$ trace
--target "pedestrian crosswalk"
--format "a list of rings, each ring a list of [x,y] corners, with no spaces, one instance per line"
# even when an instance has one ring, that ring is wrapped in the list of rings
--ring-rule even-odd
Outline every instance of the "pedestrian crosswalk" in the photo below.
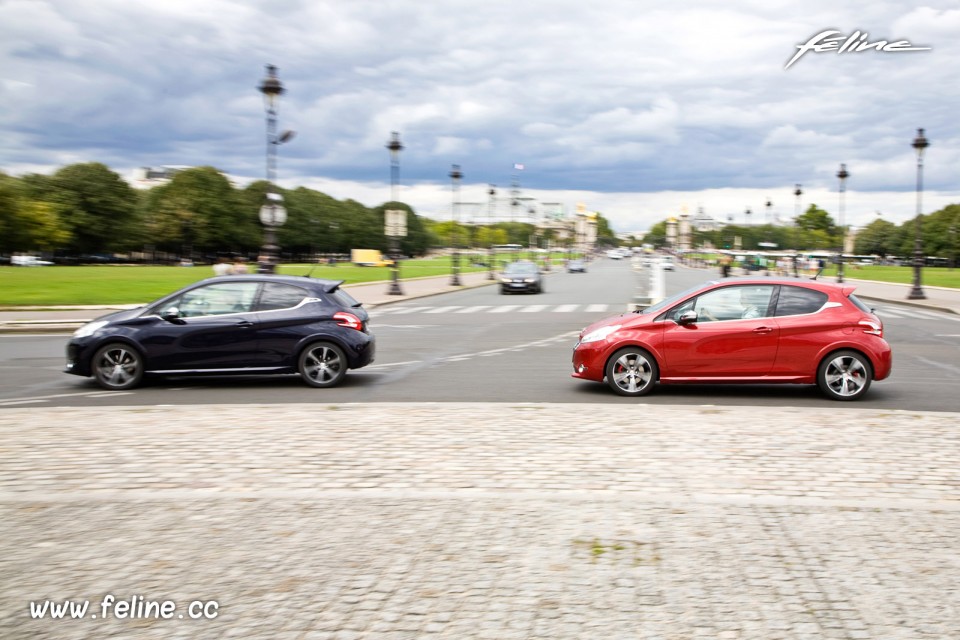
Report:
[[[370,317],[395,316],[417,314],[503,314],[526,313],[574,313],[609,314],[626,311],[626,305],[621,305],[602,303],[582,303],[578,304],[524,304],[453,306],[390,305],[373,309],[370,313]],[[936,311],[903,306],[883,305],[876,308],[876,313],[882,318],[909,318],[925,320],[946,320],[960,321],[960,316]]]
[[[561,304],[557,305],[539,304],[524,305],[520,304],[457,306],[412,306],[408,305],[386,306],[374,309],[370,312],[370,316],[375,318],[388,315],[395,316],[413,314],[470,314],[474,313],[495,314],[530,313],[587,313],[596,314],[611,313],[617,310],[626,310],[625,306],[600,303],[590,303],[586,304]]]
[[[919,309],[915,307],[895,306],[879,306],[874,308],[876,313],[881,319],[886,318],[908,318],[924,320],[937,320],[960,321],[960,316],[935,310]]]

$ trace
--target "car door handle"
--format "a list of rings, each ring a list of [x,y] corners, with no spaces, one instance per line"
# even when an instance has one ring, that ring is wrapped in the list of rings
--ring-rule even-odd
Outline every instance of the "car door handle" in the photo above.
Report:
[[[254,326],[253,323],[247,320],[244,320],[237,323],[236,324],[237,327],[242,328],[250,328]]]
[[[759,334],[767,334],[772,332],[773,330],[772,328],[764,326],[765,327],[759,327],[754,329],[752,333]]]

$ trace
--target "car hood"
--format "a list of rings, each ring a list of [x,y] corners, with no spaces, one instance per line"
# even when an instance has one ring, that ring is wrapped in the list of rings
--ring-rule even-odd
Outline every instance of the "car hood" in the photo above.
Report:
[[[111,323],[133,319],[141,315],[146,307],[141,306],[134,309],[124,310],[114,312],[100,316],[95,318],[94,321],[106,321]]]
[[[581,338],[588,333],[607,326],[616,325],[634,327],[650,323],[654,316],[634,313],[623,313],[617,315],[606,317],[591,324],[584,328],[580,333]]]

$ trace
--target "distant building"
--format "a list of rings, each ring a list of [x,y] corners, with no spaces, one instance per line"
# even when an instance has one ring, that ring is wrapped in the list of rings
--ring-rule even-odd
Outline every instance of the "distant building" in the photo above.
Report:
[[[692,228],[697,231],[705,232],[718,230],[724,226],[723,224],[707,214],[702,207],[699,207],[696,215],[692,218],[691,223]]]
[[[158,168],[148,167],[142,167],[134,170],[133,181],[133,186],[141,188],[148,188],[161,185],[170,181],[175,174],[181,171],[192,168],[191,166],[166,165]]]

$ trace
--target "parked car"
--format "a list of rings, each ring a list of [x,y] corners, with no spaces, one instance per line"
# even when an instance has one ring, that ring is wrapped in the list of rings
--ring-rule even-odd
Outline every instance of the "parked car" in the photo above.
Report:
[[[581,273],[586,273],[586,266],[583,260],[575,259],[568,261],[567,266],[567,271],[570,273],[578,272]]]
[[[592,324],[581,331],[573,355],[574,378],[600,382],[605,381],[616,393],[626,396],[642,396],[650,392],[656,383],[782,383],[815,384],[830,398],[841,400],[861,399],[873,381],[888,378],[892,363],[892,349],[883,336],[883,322],[853,294],[854,285],[770,277],[707,282],[640,311],[614,316]]]
[[[544,292],[543,276],[535,263],[521,260],[507,264],[501,275],[500,294],[520,292],[539,293]]]
[[[368,329],[368,313],[340,286],[343,282],[292,276],[262,275],[212,277],[189,286],[142,307],[106,315],[78,329],[68,343],[66,373],[94,378],[104,389],[121,390],[136,387],[146,375],[275,374],[298,373],[312,387],[331,387],[341,382],[348,370],[360,368],[374,361],[375,339]]]

